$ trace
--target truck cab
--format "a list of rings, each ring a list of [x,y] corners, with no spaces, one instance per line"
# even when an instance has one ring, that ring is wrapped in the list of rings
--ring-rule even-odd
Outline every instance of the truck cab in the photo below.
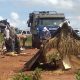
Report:
[[[30,30],[32,34],[32,47],[38,48],[39,47],[41,42],[39,33],[43,30],[44,27],[48,27],[47,28],[50,32],[51,33],[51,37],[54,37],[54,35],[57,29],[60,28],[60,25],[63,21],[64,23],[65,17],[63,13],[58,13],[55,11],[35,11],[29,14],[28,27],[30,27]]]

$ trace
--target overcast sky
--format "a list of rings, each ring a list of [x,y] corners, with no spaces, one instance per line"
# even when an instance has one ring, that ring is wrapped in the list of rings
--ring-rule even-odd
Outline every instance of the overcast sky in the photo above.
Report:
[[[21,29],[28,29],[26,22],[27,22],[28,18],[30,12],[35,11],[55,11],[59,12],[64,13],[67,19],[69,19],[73,28],[77,28],[80,29],[80,23],[79,25],[80,21],[80,0],[0,0],[0,20],[5,19],[9,19],[7,20],[11,23],[10,24]]]

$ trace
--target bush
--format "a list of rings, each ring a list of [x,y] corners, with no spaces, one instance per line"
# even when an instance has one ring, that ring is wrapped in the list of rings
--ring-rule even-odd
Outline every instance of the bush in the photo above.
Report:
[[[80,71],[79,69],[76,73],[76,80],[80,80]]]
[[[41,80],[41,70],[43,69],[38,68],[37,67],[32,75],[32,77],[33,79],[31,80]]]
[[[21,73],[15,75],[12,80],[32,80],[32,77],[25,74],[21,72]]]
[[[37,68],[36,68],[34,72],[32,74],[28,75],[27,75],[22,72],[19,73],[15,75],[14,76],[12,79],[13,80],[41,80],[41,69]]]
[[[0,35],[0,45],[4,39],[3,40],[3,36],[1,32]]]

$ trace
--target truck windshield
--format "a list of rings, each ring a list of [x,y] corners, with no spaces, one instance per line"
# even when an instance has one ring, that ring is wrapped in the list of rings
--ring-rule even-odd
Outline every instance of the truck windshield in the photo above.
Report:
[[[39,26],[55,26],[55,25],[59,26],[61,22],[63,22],[64,19],[39,19]]]

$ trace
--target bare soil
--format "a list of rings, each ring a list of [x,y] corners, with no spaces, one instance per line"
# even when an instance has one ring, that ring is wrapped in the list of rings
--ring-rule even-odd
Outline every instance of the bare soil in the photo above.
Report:
[[[37,49],[26,49],[25,52],[27,54],[23,55],[19,54],[18,56],[12,56],[0,55],[0,80],[11,80],[8,78],[11,78],[14,74],[19,72],[24,66],[25,63],[30,60],[32,56],[36,53]],[[71,70],[62,71],[61,69],[53,70],[47,71],[49,70],[43,70],[41,74],[42,78],[42,80],[75,80],[75,71],[80,68],[80,60],[79,60],[72,56],[73,58],[71,60],[72,66],[73,66]],[[30,73],[32,71],[25,71],[26,73]]]

